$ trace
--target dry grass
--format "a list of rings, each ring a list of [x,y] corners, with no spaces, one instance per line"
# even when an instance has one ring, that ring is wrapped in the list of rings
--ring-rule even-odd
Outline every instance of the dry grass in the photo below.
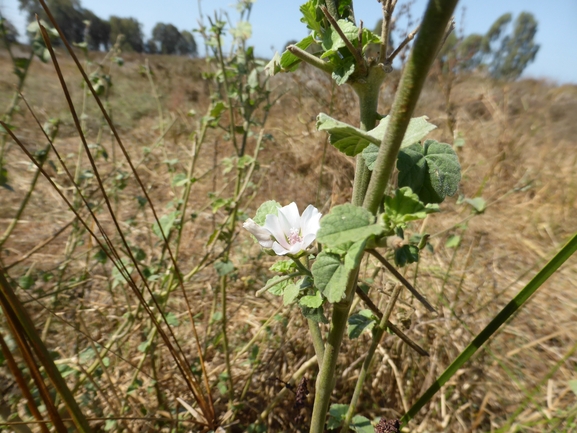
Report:
[[[440,311],[432,317],[406,295],[398,305],[393,322],[403,324],[408,335],[431,353],[430,359],[419,357],[392,335],[386,337],[376,358],[358,411],[368,417],[399,416],[470,341],[572,234],[577,226],[576,154],[572,142],[577,133],[577,86],[561,86],[535,81],[496,83],[475,75],[458,77],[451,100],[456,108],[457,129],[467,140],[459,155],[464,173],[460,194],[470,198],[480,194],[490,204],[484,214],[470,218],[471,208],[451,197],[442,205],[443,211],[425,221],[435,252],[424,254],[418,270],[412,265],[406,272],[411,279],[418,271],[418,286]],[[576,379],[577,355],[564,358],[577,342],[576,261],[571,259],[476,357],[451,380],[412,425],[412,432],[488,432],[512,422],[511,431],[575,432],[577,404],[568,382]],[[86,411],[93,418],[111,414],[106,403],[113,386],[128,398],[132,413],[153,417],[170,416],[176,397],[191,400],[166,351],[159,349],[145,363],[134,391],[128,389],[142,353],[137,349],[151,331],[133,299],[112,288],[110,269],[90,259],[97,251],[86,236],[69,263],[64,261],[70,228],[42,249],[8,271],[13,279],[29,274],[39,278],[31,290],[19,292],[63,368],[82,371],[92,362],[77,356],[91,346],[78,330],[80,313],[93,339],[104,345],[131,310],[137,321],[115,344],[108,369],[114,385],[100,378],[96,384],[83,384]],[[328,146],[320,189],[319,176],[326,136],[315,129],[315,117],[321,110],[355,125],[356,97],[349,88],[332,88],[329,80],[306,69],[274,79],[275,92],[288,92],[274,107],[266,130],[275,140],[266,142],[256,183],[261,186],[247,208],[250,216],[263,200],[296,201],[300,207],[316,201],[323,212],[350,198],[353,162]],[[237,396],[244,392],[237,427],[254,422],[291,376],[313,356],[304,321],[297,308],[281,308],[281,300],[272,297],[256,298],[253,293],[267,280],[273,259],[262,255],[246,233],[240,233],[231,256],[239,272],[229,292],[229,338],[235,360],[233,367]],[[203,62],[156,56],[150,58],[166,115],[175,121],[162,148],[152,151],[139,169],[158,208],[167,214],[179,188],[171,185],[166,159],[180,159],[171,169],[185,171],[194,122],[184,114],[193,109],[202,116],[208,104],[209,88],[200,78]],[[113,71],[112,111],[133,160],[138,161],[158,137],[155,100],[139,70],[144,58],[128,55],[125,66]],[[231,192],[230,177],[215,163],[233,151],[220,132],[212,132],[200,158],[198,172],[207,174],[194,187],[189,209],[196,215],[185,228],[179,265],[185,274],[197,264],[207,238],[224,215],[210,212],[209,191]],[[1,261],[8,266],[68,222],[72,216],[46,182],[41,180],[21,221],[0,254]],[[50,66],[35,61],[24,93],[42,118],[60,117],[64,123],[55,145],[74,169],[78,140]],[[207,367],[214,385],[225,367],[213,302],[219,278],[210,266],[186,283],[206,351]],[[164,265],[159,242],[150,236],[151,213],[139,209],[135,183],[129,178],[127,187],[118,192],[119,217],[131,243],[147,253],[142,263],[151,268]],[[15,146],[6,154],[14,192],[0,191],[0,234],[7,226],[30,182],[29,162]],[[356,378],[355,371],[370,341],[365,333],[358,340],[345,340],[333,402],[348,403]],[[447,127],[444,100],[435,77],[431,77],[414,115],[426,115],[439,127],[431,137],[452,143]],[[166,309],[180,319],[175,331],[191,360],[197,358],[181,294],[172,293]],[[267,431],[298,431],[290,392],[267,416]],[[31,150],[44,147],[44,140],[26,112],[14,120],[18,134]],[[393,280],[381,271],[370,281],[376,303],[382,306]],[[13,77],[4,56],[0,64],[0,104],[8,103]],[[382,95],[381,109],[385,115],[393,99],[397,76],[393,73]],[[94,138],[101,122],[92,103],[88,110],[88,136]],[[72,84],[81,81],[68,60],[63,59],[65,75]],[[444,247],[450,235],[462,236],[458,250]],[[8,386],[6,396],[16,392],[2,366],[0,375]],[[215,386],[216,409],[225,413],[226,406]],[[98,160],[104,174],[114,169],[112,160]],[[51,169],[56,183],[69,187],[61,172]],[[145,431],[143,422],[133,421],[134,431]],[[111,221],[102,210],[98,215],[107,226]],[[314,365],[304,373],[311,379],[316,375]],[[88,178],[83,186],[90,192],[95,187]],[[81,87],[76,86],[75,101],[81,101]],[[245,353],[238,352],[258,334]],[[69,375],[71,385],[77,382],[79,374]],[[368,276],[377,265],[368,263]],[[108,137],[103,144],[112,152]],[[167,399],[159,404],[157,394]]]

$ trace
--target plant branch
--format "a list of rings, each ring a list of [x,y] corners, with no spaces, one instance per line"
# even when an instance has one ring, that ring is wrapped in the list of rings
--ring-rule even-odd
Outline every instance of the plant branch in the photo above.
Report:
[[[457,4],[457,0],[430,0],[421,27],[401,80],[390,115],[391,120],[381,144],[363,206],[374,214],[376,214],[395,164],[400,146],[421,92],[424,83],[442,40],[447,25]]]
[[[430,356],[429,353],[413,341],[405,334],[395,325],[391,322],[387,320],[386,325],[387,329],[388,328],[403,341],[420,355],[423,356]],[[365,294],[359,286],[356,286],[356,293],[359,297],[366,305],[379,319],[383,319],[383,314],[373,302],[370,297]]]
[[[417,25],[414,30],[405,37],[405,38],[401,43],[386,60],[387,64],[392,64],[393,61],[396,57],[405,47],[410,41],[414,39],[420,29],[420,25]],[[438,47],[442,47],[443,44],[442,44]]]
[[[355,59],[356,63],[359,68],[358,71],[361,76],[363,76],[366,74],[367,70],[366,64],[364,59],[360,53],[346,36],[342,30],[333,16],[329,12],[325,6],[320,6],[321,10],[327,19],[343,41],[345,45]]]
[[[392,15],[397,2],[397,0],[382,0],[382,6],[383,16],[381,32],[381,45],[378,64],[384,63],[387,57],[387,53]]]
[[[384,266],[423,304],[429,311],[437,313],[436,311],[432,306],[405,278],[379,253],[375,250],[367,250],[370,254],[374,256]]]
[[[310,319],[307,319],[308,324],[313,343],[313,345],[318,362],[319,366],[322,366],[323,360],[325,350],[325,346],[324,342],[320,328],[319,323],[314,321]]]
[[[301,60],[327,73],[332,74],[334,70],[332,66],[328,63],[301,49],[295,45],[288,45],[287,50]]]
[[[377,327],[373,332],[372,342],[362,366],[346,416],[341,429],[341,433],[347,433],[349,430],[349,426],[354,414],[362,389],[373,359],[374,354],[387,328],[389,322],[389,318],[402,288],[401,284],[397,283],[390,298],[386,308]]]

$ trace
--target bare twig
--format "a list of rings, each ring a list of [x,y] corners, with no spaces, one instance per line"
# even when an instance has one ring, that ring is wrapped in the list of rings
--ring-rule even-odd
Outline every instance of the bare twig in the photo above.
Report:
[[[382,255],[375,250],[366,250],[371,254],[401,282],[429,311],[437,313],[436,311],[428,301],[407,281]]]
[[[301,49],[295,45],[289,45],[287,48],[288,51],[297,57],[301,60],[321,70],[330,74],[334,70],[332,66],[328,63]]]
[[[386,326],[390,330],[402,340],[410,347],[418,353],[423,356],[430,356],[428,352],[422,348],[399,329],[398,327],[388,320],[387,319]],[[359,286],[357,286],[356,293],[359,297],[374,314],[380,319],[382,320],[383,314],[373,302],[370,297],[365,294]]]
[[[379,57],[379,62],[380,64],[384,63],[387,57],[387,53],[390,30],[391,21],[393,12],[397,2],[397,0],[382,0],[382,5],[383,17],[381,31],[381,47]]]
[[[416,35],[420,29],[420,23],[412,32],[408,34],[398,47],[393,51],[390,56],[388,56],[386,61],[388,64],[392,64],[392,63],[395,58],[405,47],[411,40],[413,40]]]

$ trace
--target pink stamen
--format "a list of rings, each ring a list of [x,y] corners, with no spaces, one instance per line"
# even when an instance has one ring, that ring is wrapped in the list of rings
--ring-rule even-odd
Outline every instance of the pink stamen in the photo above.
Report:
[[[289,244],[293,245],[299,242],[302,242],[302,238],[299,234],[300,230],[295,228],[291,228],[290,230],[290,234],[287,239]]]

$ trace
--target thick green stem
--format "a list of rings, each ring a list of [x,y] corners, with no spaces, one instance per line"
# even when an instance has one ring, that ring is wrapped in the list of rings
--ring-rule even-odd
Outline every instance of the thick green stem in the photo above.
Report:
[[[394,289],[386,309],[377,328],[373,332],[372,342],[362,366],[346,416],[341,429],[341,433],[347,433],[349,430],[349,426],[355,412],[358,401],[372,362],[374,354],[387,328],[387,323],[399,295],[402,289],[402,285],[399,282]]]
[[[385,135],[382,141],[371,180],[368,187],[363,206],[373,213],[377,211],[395,164],[400,146],[431,65],[437,53],[444,36],[445,30],[458,0],[430,0],[423,20],[421,30],[418,35],[412,52],[404,72],[396,95],[391,114],[391,119]]]
[[[335,375],[336,365],[341,344],[348,320],[349,313],[357,281],[358,269],[350,272],[347,283],[347,290],[345,299],[341,302],[334,304],[331,322],[331,326],[325,347],[325,352],[319,375],[317,379],[315,397],[310,430],[310,433],[324,433],[325,429],[325,421],[329,406],[330,398],[335,382]]]
[[[325,348],[323,339],[319,324],[319,323],[314,321],[310,319],[307,319],[308,324],[316,356],[317,356],[319,366],[321,366],[323,362]]]
[[[349,275],[345,300],[334,305],[331,321],[331,326],[325,347],[325,351],[319,375],[317,379],[315,398],[310,433],[324,433],[325,418],[329,407],[331,393],[334,387],[335,370],[339,351],[348,320],[349,313],[354,295],[359,270],[355,269]],[[377,111],[379,91],[385,77],[384,71],[380,66],[375,66],[370,69],[367,77],[361,81],[355,82],[352,86],[359,97],[360,111],[360,128],[364,130],[374,129],[378,116]],[[357,157],[357,165],[353,190],[353,204],[358,205],[362,204],[365,192],[370,180],[370,173],[361,156]]]
[[[385,71],[379,66],[373,66],[369,71],[367,79],[362,82],[353,83],[352,86],[359,98],[360,112],[360,129],[368,131],[374,128],[378,117],[377,111],[380,89],[385,78]],[[352,202],[354,205],[361,206],[363,202],[371,177],[371,173],[366,166],[365,161],[362,155],[358,155],[356,161],[355,182],[354,182]]]

